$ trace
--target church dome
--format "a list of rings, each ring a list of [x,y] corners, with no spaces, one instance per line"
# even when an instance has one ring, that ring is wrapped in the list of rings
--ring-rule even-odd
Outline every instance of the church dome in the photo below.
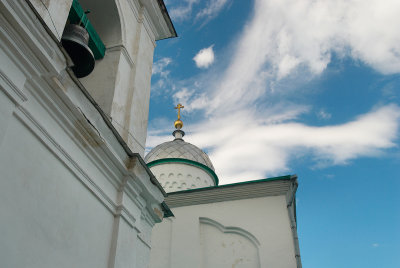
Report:
[[[175,139],[171,141],[165,142],[153,148],[145,157],[145,161],[152,172],[167,193],[192,189],[217,186],[218,184],[218,176],[216,175],[214,167],[207,154],[193,144],[186,142],[182,139],[185,134],[181,129],[184,123],[180,120],[180,109],[184,107],[179,103],[175,108],[178,109],[178,119],[174,124],[176,130],[172,133]]]
[[[154,148],[146,155],[145,159],[146,163],[149,163],[161,159],[176,158],[185,159],[197,162],[206,166],[215,171],[215,170],[207,154],[198,147],[179,138],[174,139],[176,140],[162,143]]]

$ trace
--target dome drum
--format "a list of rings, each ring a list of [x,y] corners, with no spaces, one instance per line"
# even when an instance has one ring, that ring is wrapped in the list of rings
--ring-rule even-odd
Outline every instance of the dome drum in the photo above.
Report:
[[[189,164],[180,161],[176,162],[169,162],[163,161],[158,163],[158,165],[153,163],[153,165],[150,163],[149,167],[160,183],[166,192],[174,192],[207,187],[211,187],[217,185],[217,178],[212,175],[213,172],[204,168],[199,168],[199,166]],[[162,159],[165,160],[171,160],[169,159]]]

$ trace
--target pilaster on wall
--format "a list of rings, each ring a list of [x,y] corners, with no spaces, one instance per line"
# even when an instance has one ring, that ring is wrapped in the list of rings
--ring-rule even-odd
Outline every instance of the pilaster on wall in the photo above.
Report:
[[[130,2],[129,8],[121,10],[122,19],[126,27],[122,27],[123,31],[122,52],[126,52],[120,60],[118,72],[118,84],[116,84],[114,96],[111,106],[110,116],[114,126],[119,132],[124,140],[133,151],[144,156],[145,142],[147,131],[148,105],[142,105],[147,102],[146,99],[139,95],[150,91],[149,69],[142,70],[141,66],[145,62],[150,65],[151,70],[153,50],[153,45],[142,44],[144,28],[143,19],[144,7]],[[150,50],[151,58],[143,58],[143,51]],[[146,122],[146,125],[136,123],[138,120]],[[133,110],[137,106],[141,106],[138,112]],[[127,5],[127,3],[120,3],[121,6]],[[142,85],[137,84],[144,80]],[[124,30],[129,28],[129,32]]]

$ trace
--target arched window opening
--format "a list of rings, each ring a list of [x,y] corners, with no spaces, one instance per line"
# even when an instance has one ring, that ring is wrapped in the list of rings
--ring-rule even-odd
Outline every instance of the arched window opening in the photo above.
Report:
[[[72,4],[68,19],[63,36],[63,45],[69,54],[75,65],[72,69],[81,82],[106,114],[110,115],[114,92],[116,84],[120,54],[108,49],[122,42],[120,17],[115,1],[104,1],[100,3],[95,0],[74,0]],[[83,29],[87,30],[88,37],[88,46],[93,56],[93,62],[91,62],[90,56],[84,45],[78,45],[79,49],[75,52],[76,56],[70,53],[67,48],[71,40],[66,40],[65,35],[71,36],[71,31],[73,38],[67,39],[76,39],[75,37],[84,35]],[[93,63],[92,71],[84,75],[78,72],[82,69],[85,70],[89,68]]]
[[[72,69],[78,78],[84,77],[90,74],[93,70],[95,66],[95,60],[102,59],[105,53],[105,46],[88,18],[87,14],[90,13],[90,10],[85,11],[77,0],[73,0],[72,4],[62,38],[62,44],[71,58],[74,64]]]

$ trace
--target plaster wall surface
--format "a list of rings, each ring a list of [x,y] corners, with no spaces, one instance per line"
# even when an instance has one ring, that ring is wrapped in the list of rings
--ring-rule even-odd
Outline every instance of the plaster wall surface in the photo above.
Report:
[[[215,186],[215,183],[213,179],[207,172],[202,169],[195,166],[190,165],[181,163],[163,163],[165,164],[152,166],[150,169],[156,177],[167,193],[170,192],[180,191],[190,189],[202,188],[204,187]]]
[[[28,128],[20,121],[15,118],[11,118],[0,148],[0,170],[2,171],[0,183],[0,209],[2,217],[0,217],[0,234],[2,238],[0,245],[0,258],[2,262],[2,267],[65,267],[106,267],[112,232],[113,216],[82,184],[60,160],[46,148],[42,141],[32,134]],[[0,123],[5,122],[3,117]]]
[[[179,207],[172,209],[175,217],[170,220],[165,220],[153,229],[150,268],[164,267],[201,267],[205,268],[218,267],[271,267],[294,268],[296,264],[293,241],[286,203],[286,197],[283,195],[212,203],[198,205]]]
[[[154,224],[161,221],[163,196],[161,189],[151,182],[151,174],[137,155],[128,154],[99,111],[91,101],[84,89],[80,88],[67,66],[67,61],[57,44],[48,34],[43,26],[25,1],[2,0],[0,4],[0,63],[0,172],[0,252],[1,268],[26,267],[147,267],[150,248],[150,234]]]
[[[96,61],[95,67],[92,73],[88,76],[80,79],[81,82],[105,113],[111,118],[111,114],[112,104],[116,87],[117,87],[117,81],[118,77],[117,74],[119,67],[120,58],[123,57],[122,52],[120,46],[115,48],[106,50],[104,58]]]

